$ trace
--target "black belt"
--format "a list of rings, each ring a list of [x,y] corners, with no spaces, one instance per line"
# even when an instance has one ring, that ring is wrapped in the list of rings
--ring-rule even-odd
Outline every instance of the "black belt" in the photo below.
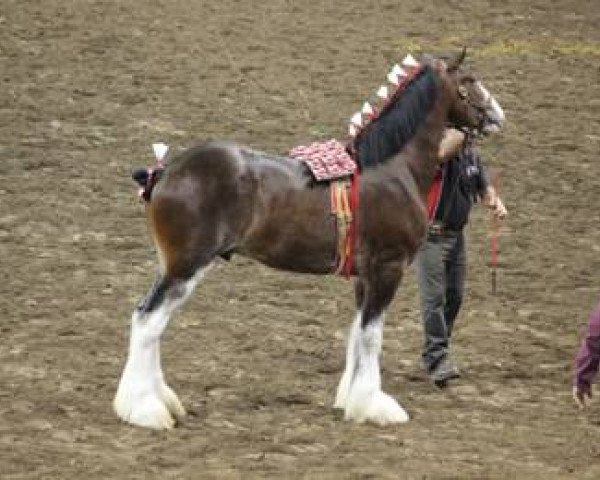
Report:
[[[432,235],[456,235],[460,231],[447,228],[443,223],[439,222],[434,222],[428,225],[428,233]]]

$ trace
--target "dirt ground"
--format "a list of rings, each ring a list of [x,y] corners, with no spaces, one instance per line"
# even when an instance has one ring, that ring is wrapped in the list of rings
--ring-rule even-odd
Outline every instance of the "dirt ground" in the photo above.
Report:
[[[570,371],[580,332],[600,292],[600,166],[600,7],[595,0],[330,1],[252,0],[0,0],[0,407],[0,477],[4,479],[231,478],[600,479],[600,402],[581,413],[570,400]],[[464,374],[458,383],[440,392],[420,372],[421,333],[414,274],[411,269],[389,312],[384,335],[383,384],[413,416],[408,424],[386,428],[346,423],[331,406],[344,361],[344,336],[353,316],[352,283],[340,278],[296,275],[274,271],[241,257],[216,266],[169,328],[162,345],[164,373],[190,413],[184,424],[169,432],[153,432],[120,424],[110,406],[125,359],[130,313],[152,282],[156,262],[130,172],[153,161],[150,144],[156,140],[183,147],[207,138],[225,138],[277,153],[316,138],[344,137],[347,119],[384,80],[388,68],[408,52],[457,50],[464,44],[470,48],[470,61],[507,111],[508,123],[502,136],[482,146],[489,165],[501,174],[501,192],[511,213],[501,232],[497,296],[490,294],[489,215],[477,208],[468,229],[470,263],[467,297],[455,334],[454,355]]]

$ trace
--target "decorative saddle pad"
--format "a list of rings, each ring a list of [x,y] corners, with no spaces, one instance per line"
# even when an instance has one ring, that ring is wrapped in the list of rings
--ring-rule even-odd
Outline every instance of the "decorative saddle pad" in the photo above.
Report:
[[[338,179],[351,176],[357,167],[355,162],[346,150],[345,145],[335,139],[323,142],[315,142],[306,146],[298,146],[289,151],[290,156],[302,161],[306,164],[317,181],[326,181]]]

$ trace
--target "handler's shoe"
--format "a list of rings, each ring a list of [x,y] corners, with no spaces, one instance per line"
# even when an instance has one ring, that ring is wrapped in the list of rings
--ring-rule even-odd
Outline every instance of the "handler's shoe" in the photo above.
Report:
[[[444,356],[432,370],[430,373],[430,377],[434,384],[439,388],[443,388],[447,385],[448,381],[455,379],[460,377],[460,372],[453,363],[449,356]]]

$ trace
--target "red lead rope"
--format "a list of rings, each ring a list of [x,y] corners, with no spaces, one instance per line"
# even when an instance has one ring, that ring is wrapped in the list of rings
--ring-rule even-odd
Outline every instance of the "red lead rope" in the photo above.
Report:
[[[497,272],[498,250],[498,238],[499,234],[500,222],[498,218],[494,215],[492,221],[491,248],[491,280],[492,284],[491,286],[493,295],[496,295]],[[493,183],[497,197],[500,193],[500,180],[498,174],[494,179]]]

